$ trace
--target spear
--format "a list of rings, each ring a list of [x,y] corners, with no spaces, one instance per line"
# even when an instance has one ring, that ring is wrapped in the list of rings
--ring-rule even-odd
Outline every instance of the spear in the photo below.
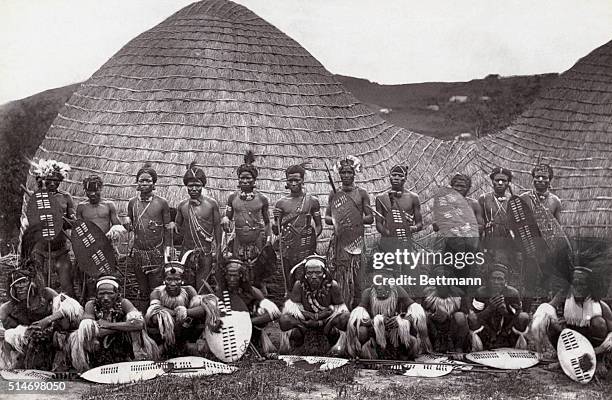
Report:
[[[329,182],[334,193],[338,192],[337,191],[330,171],[325,161],[324,160],[324,165],[325,165],[328,177]]]

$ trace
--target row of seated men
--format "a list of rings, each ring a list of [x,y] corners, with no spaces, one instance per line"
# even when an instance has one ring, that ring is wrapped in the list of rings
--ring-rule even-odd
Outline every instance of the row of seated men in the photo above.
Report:
[[[25,260],[7,278],[7,294],[10,299],[0,307],[0,368],[18,368],[59,370],[74,369],[81,371],[100,365],[129,360],[164,359],[178,355],[196,355],[210,357],[204,332],[218,332],[223,324],[219,301],[227,292],[233,311],[249,311],[254,329],[252,339],[266,355],[278,351],[263,328],[277,319],[281,330],[280,353],[320,353],[320,350],[304,348],[304,338],[309,330],[324,335],[329,341],[331,354],[344,357],[413,359],[421,354],[436,351],[466,352],[499,347],[527,348],[528,335],[539,351],[549,339],[555,345],[562,327],[571,327],[586,335],[600,354],[612,350],[612,312],[607,304],[590,296],[591,269],[579,266],[574,270],[570,287],[556,296],[551,302],[540,305],[531,322],[528,314],[522,311],[519,292],[506,283],[507,268],[501,264],[489,265],[486,285],[476,290],[473,297],[464,297],[459,288],[444,286],[427,287],[423,298],[413,300],[401,286],[373,285],[362,292],[360,304],[350,311],[346,305],[337,282],[331,278],[323,257],[314,255],[306,258],[294,269],[293,286],[281,310],[250,282],[244,263],[238,259],[226,260],[217,273],[216,294],[199,295],[193,287],[184,284],[182,265],[174,263],[164,265],[164,283],[152,291],[149,304],[144,315],[127,299],[122,297],[119,280],[111,276],[102,276],[96,282],[96,297],[83,305],[66,295],[45,287],[33,261]],[[447,271],[438,267],[430,275],[444,275]],[[390,270],[381,274],[394,275]]]

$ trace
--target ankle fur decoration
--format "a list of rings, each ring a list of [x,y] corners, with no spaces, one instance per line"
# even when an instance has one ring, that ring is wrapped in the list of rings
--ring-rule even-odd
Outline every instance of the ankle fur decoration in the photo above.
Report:
[[[478,334],[479,333],[484,329],[484,326],[482,326],[474,331],[470,330],[469,334],[470,338],[471,348],[472,352],[477,351],[482,351],[484,347],[481,339]]]

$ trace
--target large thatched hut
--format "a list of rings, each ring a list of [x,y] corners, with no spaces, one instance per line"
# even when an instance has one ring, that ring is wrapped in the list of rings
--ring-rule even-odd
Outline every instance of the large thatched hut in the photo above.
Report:
[[[561,198],[563,206],[561,222],[569,236],[612,237],[612,43],[611,41],[582,58],[571,68],[559,76],[511,126],[499,134],[481,139],[478,144],[478,163],[481,169],[488,172],[494,165],[504,165],[516,174],[514,181],[516,189],[532,189],[531,171],[538,159],[553,166],[555,173],[551,189]],[[484,174],[478,174],[481,190],[490,188],[490,183]]]
[[[76,91],[58,115],[36,154],[37,158],[53,158],[70,164],[74,170],[63,187],[78,199],[84,198],[80,181],[91,173],[103,174],[106,183],[105,196],[115,200],[123,211],[129,198],[135,195],[135,172],[144,162],[151,161],[160,175],[156,191],[175,205],[186,196],[181,181],[187,163],[194,160],[204,167],[208,177],[208,193],[223,203],[236,186],[235,172],[247,148],[258,154],[259,175],[257,187],[274,201],[284,192],[284,169],[292,163],[310,161],[306,187],[325,203],[329,189],[324,163],[334,163],[337,157],[354,154],[364,161],[364,171],[356,180],[374,196],[388,185],[388,171],[392,165],[402,163],[410,169],[409,187],[421,194],[426,214],[437,184],[446,183],[449,174],[458,170],[473,173],[478,169],[466,167],[473,157],[472,145],[461,142],[445,142],[404,130],[387,123],[357,100],[305,49],[282,32],[244,7],[226,0],[205,0],[188,6],[129,42]]]

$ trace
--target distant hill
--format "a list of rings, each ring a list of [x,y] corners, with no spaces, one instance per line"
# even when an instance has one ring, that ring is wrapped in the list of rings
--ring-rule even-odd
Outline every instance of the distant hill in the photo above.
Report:
[[[80,83],[48,90],[26,98],[7,103],[0,106],[0,181],[4,183],[4,189],[0,191],[0,242],[4,238],[13,237],[18,226],[21,206],[21,200],[23,193],[19,187],[21,183],[25,181],[28,169],[26,158],[31,158],[34,154],[61,107],[78,88]],[[0,248],[0,252],[4,249]]]
[[[388,114],[381,113],[381,117],[394,124],[419,133],[444,139],[450,139],[462,133],[470,133],[474,136],[492,134],[505,128],[532,102],[539,91],[555,79],[559,74],[545,74],[529,76],[503,77],[491,75],[483,79],[477,79],[467,82],[439,83],[440,82],[396,85],[382,85],[362,79],[339,75],[335,76],[353,95],[376,111],[383,109],[389,110]],[[454,96],[456,101],[450,101]]]
[[[462,133],[470,133],[474,136],[491,134],[503,129],[531,103],[538,92],[555,78],[556,74],[501,78],[495,74],[483,79],[478,79],[467,82],[445,83],[428,83],[393,85],[380,85],[367,80],[339,75],[335,76],[356,97],[389,122],[416,132],[444,139],[451,139]],[[28,167],[25,157],[32,157],[60,109],[81,84],[67,86],[48,90],[35,95],[0,106],[0,178],[10,189],[0,191],[0,239],[15,238],[18,228],[22,194],[19,185],[25,181]],[[449,101],[454,95],[456,102]]]

